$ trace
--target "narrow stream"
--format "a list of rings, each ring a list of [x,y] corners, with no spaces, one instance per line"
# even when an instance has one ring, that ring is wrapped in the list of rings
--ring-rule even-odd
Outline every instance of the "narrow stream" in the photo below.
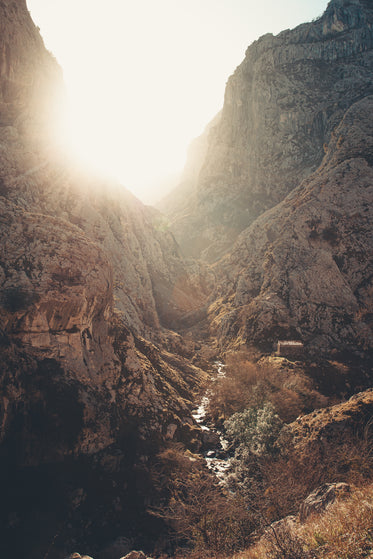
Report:
[[[208,449],[202,452],[207,464],[208,468],[215,474],[219,481],[224,482],[226,474],[230,466],[230,458],[227,452],[228,443],[224,438],[221,432],[213,427],[208,425],[206,421],[206,416],[211,394],[213,393],[213,387],[210,387],[202,398],[199,406],[192,414],[193,418],[200,426],[203,432],[202,437],[204,447]],[[216,380],[225,376],[225,365],[218,361],[214,363],[216,374],[211,378],[212,382],[216,382]]]

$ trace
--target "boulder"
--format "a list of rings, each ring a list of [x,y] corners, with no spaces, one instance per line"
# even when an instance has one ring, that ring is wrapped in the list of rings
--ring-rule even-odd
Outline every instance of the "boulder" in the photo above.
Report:
[[[136,551],[134,550],[132,551],[120,559],[147,559],[147,556],[141,551]]]
[[[219,434],[213,431],[209,430],[204,430],[202,433],[202,440],[203,448],[206,450],[210,450],[215,449],[220,446],[220,438]]]
[[[311,514],[319,513],[325,510],[339,497],[348,495],[350,492],[350,486],[345,483],[330,483],[323,485],[310,494],[303,502],[300,507],[299,514],[299,520],[303,523]]]

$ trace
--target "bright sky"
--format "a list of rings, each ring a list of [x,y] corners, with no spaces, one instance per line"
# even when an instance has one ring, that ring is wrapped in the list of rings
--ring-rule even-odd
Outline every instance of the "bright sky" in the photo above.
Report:
[[[226,81],[243,58],[247,46],[260,36],[268,32],[277,33],[319,16],[326,8],[329,0],[200,0],[26,0],[35,24],[39,26],[47,48],[53,53],[62,67],[69,98],[72,136],[76,150],[90,166],[117,179],[146,203],[152,203],[161,197],[162,183],[182,170],[190,141],[201,133],[206,124],[222,107]]]

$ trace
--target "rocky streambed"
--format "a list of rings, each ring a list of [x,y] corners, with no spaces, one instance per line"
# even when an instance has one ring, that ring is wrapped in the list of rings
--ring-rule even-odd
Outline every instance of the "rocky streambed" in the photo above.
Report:
[[[208,467],[222,483],[225,479],[226,474],[230,467],[231,458],[228,451],[228,443],[224,438],[222,432],[214,427],[209,420],[208,415],[208,409],[211,396],[214,390],[214,382],[225,376],[225,365],[218,360],[214,364],[216,371],[211,380],[211,386],[207,389],[200,402],[198,408],[193,411],[192,416],[202,429],[202,454]]]

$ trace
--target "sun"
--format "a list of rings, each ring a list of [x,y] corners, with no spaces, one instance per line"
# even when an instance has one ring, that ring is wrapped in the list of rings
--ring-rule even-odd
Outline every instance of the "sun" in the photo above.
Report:
[[[53,37],[58,61],[62,67],[67,94],[67,109],[62,117],[64,142],[74,156],[90,169],[118,181],[146,203],[152,203],[162,198],[164,185],[171,176],[179,176],[185,163],[188,146],[192,139],[201,133],[206,123],[206,114],[201,108],[202,92],[206,92],[195,79],[186,79],[185,75],[197,46],[181,39],[191,24],[186,14],[182,15],[173,2],[164,0],[159,4],[151,2],[126,2],[110,0],[108,9],[102,10],[102,3],[81,1],[74,4],[74,17],[70,22],[61,21],[62,35],[56,27]],[[70,0],[63,2],[53,0],[54,10],[58,9],[62,21],[66,17]],[[51,19],[57,15],[48,3],[39,14]],[[215,108],[212,104],[208,117],[215,115]],[[173,27],[169,25],[167,15],[174,21]],[[88,11],[90,15],[88,25],[86,15]],[[62,4],[67,5],[64,12],[61,8]]]
[[[101,2],[82,0],[78,2],[54,0],[43,5],[37,0],[29,0],[36,18],[42,18],[53,32],[45,37],[46,43],[55,55],[63,70],[67,94],[67,108],[62,117],[64,145],[89,169],[117,180],[146,203],[157,202],[165,193],[162,186],[177,186],[177,177],[173,185],[169,177],[180,176],[185,163],[189,143],[200,134],[207,123],[222,106],[225,77],[221,79],[219,102],[213,102],[209,91],[217,87],[213,76],[206,73],[207,61],[211,59],[211,54],[202,49],[196,34],[198,21],[187,3],[181,3],[182,9],[172,0],[159,0],[161,2],[109,0],[104,10]],[[199,59],[200,67],[191,61]],[[194,40],[190,40],[193,29]]]
[[[107,87],[101,81],[96,79],[82,85],[68,99],[63,119],[63,128],[64,144],[71,154],[86,167],[100,174],[118,181],[146,202],[150,202],[159,198],[157,190],[167,176],[179,174],[184,165],[186,153],[186,140],[178,131],[177,122],[167,122],[164,118],[164,112],[167,108],[161,108],[159,114],[154,114],[137,99],[130,99],[130,91],[125,92],[125,83],[108,77],[106,83],[112,91],[108,96]],[[94,95],[89,91],[94,88]]]
[[[320,12],[328,0],[288,0],[280,4],[274,0],[266,0],[259,5],[253,0],[108,0],[104,3],[98,0],[26,0],[35,23],[39,26],[47,48],[55,55],[63,70],[68,99],[68,115],[63,117],[66,140],[75,154],[91,168],[113,177],[145,201],[153,201],[163,196],[159,190],[162,179],[182,170],[189,144],[222,108],[226,80],[243,58],[247,46],[261,34],[293,26]]]

